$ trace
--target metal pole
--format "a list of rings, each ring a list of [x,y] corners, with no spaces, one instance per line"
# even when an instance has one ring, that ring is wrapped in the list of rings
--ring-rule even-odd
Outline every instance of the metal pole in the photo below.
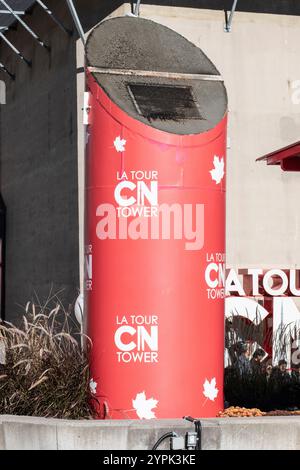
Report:
[[[236,8],[238,0],[234,0],[232,8],[230,14],[229,18],[226,22],[225,27],[225,32],[231,32],[231,29],[233,18]],[[226,13],[226,19],[227,17],[227,11]]]
[[[1,61],[0,63],[0,69],[4,72],[10,76],[10,78],[14,80],[15,78],[15,76],[10,72],[8,70]]]
[[[31,62],[24,57],[21,53],[6,37],[2,32],[0,32],[0,36],[6,43],[19,57],[22,60],[29,66],[31,66]]]
[[[7,4],[5,0],[0,0],[1,2],[9,11],[20,24],[28,31],[41,46],[47,49],[49,49],[49,48],[40,38],[21,18],[17,15],[11,7]]]
[[[139,16],[140,14],[140,8],[141,0],[137,0],[135,5],[134,14],[134,15]]]
[[[10,11],[6,10],[0,10],[0,14],[11,14]],[[14,12],[18,15],[23,15],[26,13],[23,11],[18,11],[14,10]]]
[[[85,37],[83,29],[81,23],[74,5],[72,0],[66,0],[71,14],[76,27],[78,33],[80,38],[81,38],[82,43],[85,45]]]
[[[37,2],[41,7],[53,20],[59,27],[59,28],[67,34],[70,35],[72,35],[72,31],[71,31],[64,26],[56,17],[50,9],[40,0],[36,0],[36,4]]]

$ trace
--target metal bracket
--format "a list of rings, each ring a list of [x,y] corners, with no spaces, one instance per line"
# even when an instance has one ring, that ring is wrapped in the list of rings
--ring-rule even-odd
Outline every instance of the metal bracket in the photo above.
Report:
[[[0,70],[1,70],[7,74],[12,80],[15,80],[15,75],[10,72],[9,71],[4,65],[1,61],[0,64]]]
[[[133,6],[132,10],[134,11],[132,11],[133,15],[138,17],[139,15],[140,17],[140,8],[141,0],[136,0],[135,5],[134,2],[132,6]]]
[[[91,107],[89,104],[90,98],[90,92],[84,92],[83,101],[83,109],[82,107],[83,113],[83,123],[84,125],[88,125],[90,124],[89,115]]]
[[[228,18],[228,13],[226,9],[224,10],[225,16],[225,20],[224,31],[227,32],[231,32],[232,28],[232,24],[233,18],[237,5],[238,0],[234,0],[233,2],[232,9],[231,9],[229,17]]]

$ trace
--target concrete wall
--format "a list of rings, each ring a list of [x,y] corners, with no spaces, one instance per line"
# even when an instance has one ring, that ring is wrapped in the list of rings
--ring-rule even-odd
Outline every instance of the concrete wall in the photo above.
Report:
[[[50,54],[44,50],[20,27],[6,34],[26,57],[33,60],[33,68],[28,68],[4,43],[0,45],[1,60],[17,76],[14,83],[1,73],[7,84],[7,105],[0,105],[0,186],[7,208],[7,233],[6,310],[8,319],[15,319],[21,311],[19,305],[25,304],[35,290],[42,299],[52,290],[65,289],[62,298],[67,305],[75,299],[79,286],[79,264],[83,274],[82,250],[83,240],[83,155],[84,137],[80,113],[84,83],[81,70],[76,76],[76,65],[83,65],[83,53],[78,44],[76,34],[71,37],[65,36],[37,5],[26,20],[51,47]],[[224,77],[229,97],[229,127],[227,219],[227,262],[229,267],[299,267],[299,215],[295,206],[299,193],[299,173],[284,173],[278,168],[254,162],[258,156],[298,140],[300,131],[300,104],[292,103],[293,87],[300,78],[300,64],[297,59],[300,40],[300,17],[294,16],[291,2],[285,2],[287,16],[239,12],[235,13],[232,33],[226,34],[223,30],[224,16],[223,11],[152,5],[141,3],[141,15],[171,27],[203,49],[214,62]],[[121,1],[105,2],[78,0],[76,6],[86,32],[109,14],[118,15],[130,11],[130,5]],[[67,26],[72,27],[72,20],[64,2],[49,1],[49,6]],[[198,3],[202,8],[209,3],[203,1]],[[219,8],[217,1],[211,7]]]
[[[141,4],[141,16],[161,23],[175,30],[202,48],[219,69],[225,80],[229,99],[229,126],[230,148],[228,152],[227,183],[227,261],[228,267],[284,267],[289,268],[300,267],[300,252],[298,248],[300,241],[300,214],[296,204],[300,194],[300,173],[283,173],[279,167],[268,167],[263,163],[256,163],[255,158],[299,140],[300,132],[300,104],[296,105],[292,103],[293,82],[300,79],[300,63],[298,59],[300,48],[300,17],[237,12],[234,17],[232,33],[223,32],[224,13],[220,11],[173,7],[152,6]]]
[[[73,421],[0,415],[0,450],[142,450],[151,450],[158,438],[167,432],[174,431],[183,437],[186,431],[194,431],[194,426],[183,420],[135,420]],[[300,417],[260,417],[258,418],[228,418],[202,419],[202,450],[300,450]],[[167,440],[158,449],[169,449]]]
[[[284,15],[296,15],[300,14],[300,5],[293,0],[284,0],[280,1],[268,0],[260,1],[262,0],[243,0],[237,2],[237,10],[242,11],[251,12],[268,13]],[[232,0],[143,0],[142,4],[147,4],[167,6],[171,6],[191,8],[221,10],[222,12],[225,8],[230,11],[233,4]]]
[[[36,294],[44,301],[52,288],[52,294],[63,288],[61,298],[67,305],[75,299],[78,285],[78,227],[76,138],[77,132],[75,67],[74,66],[75,50],[74,39],[62,33],[40,8],[34,8],[32,15],[26,17],[26,21],[51,47],[50,53],[37,44],[23,28],[18,26],[16,31],[9,32],[7,36],[32,63],[31,69],[25,64],[5,45],[1,44],[1,57],[7,68],[15,73],[16,79],[7,83],[7,104],[1,107],[1,122],[0,126],[1,138],[1,192],[7,208],[6,281],[6,315],[9,320],[14,320],[19,314],[21,307]],[[63,8],[56,8],[57,14],[67,26],[71,26],[71,21]]]
[[[33,63],[31,68],[19,59],[2,41],[0,47],[1,60],[9,70],[17,77],[13,82],[2,72],[0,78],[6,81],[6,104],[0,106],[0,188],[7,210],[6,279],[6,318],[11,321],[19,318],[25,304],[37,295],[41,302],[45,301],[50,292],[58,293],[66,308],[77,298],[79,287],[79,266],[78,211],[77,110],[76,49],[77,36],[76,32],[71,37],[63,33],[40,7],[36,6],[29,15],[24,16],[25,21],[51,48],[50,53],[42,48],[21,25],[6,33],[8,39]],[[118,1],[103,2],[100,6],[98,0],[89,0],[89,8],[86,8],[86,1],[80,0],[76,4],[85,29],[89,29],[122,3]],[[65,2],[50,0],[46,3],[64,25],[73,30],[73,22]],[[79,176],[82,172],[81,164]]]

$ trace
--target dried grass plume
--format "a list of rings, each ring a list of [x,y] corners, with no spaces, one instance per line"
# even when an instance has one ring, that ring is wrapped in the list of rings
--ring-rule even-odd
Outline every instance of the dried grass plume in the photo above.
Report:
[[[89,382],[88,350],[81,350],[81,335],[72,322],[70,315],[64,311],[59,302],[52,311],[46,306],[38,306],[29,302],[26,307],[22,326],[18,328],[10,323],[0,323],[0,414],[10,414],[73,419],[87,419],[92,417],[92,402],[94,398],[90,391]],[[90,343],[87,338],[86,344],[88,349]]]

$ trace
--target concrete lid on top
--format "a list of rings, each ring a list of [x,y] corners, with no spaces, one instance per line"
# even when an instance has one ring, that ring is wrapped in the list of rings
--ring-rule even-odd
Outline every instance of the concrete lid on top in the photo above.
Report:
[[[218,70],[200,49],[173,30],[152,21],[140,18],[130,17],[119,17],[104,21],[94,28],[88,38],[86,48],[87,66],[93,68],[92,74],[100,86],[114,103],[129,115],[147,125],[160,130],[180,135],[198,134],[209,130],[215,127],[225,115],[227,108],[227,96],[223,81],[213,80],[219,76]],[[156,76],[146,74],[137,76],[111,73],[112,70],[135,71],[149,71]],[[213,76],[212,80],[203,80],[196,75]],[[149,114],[144,112],[149,104],[153,109],[149,110]],[[167,76],[171,74],[179,74],[179,77]],[[162,109],[157,110],[157,106],[162,105]],[[187,74],[196,76],[186,78]],[[94,69],[102,69],[100,73]]]

